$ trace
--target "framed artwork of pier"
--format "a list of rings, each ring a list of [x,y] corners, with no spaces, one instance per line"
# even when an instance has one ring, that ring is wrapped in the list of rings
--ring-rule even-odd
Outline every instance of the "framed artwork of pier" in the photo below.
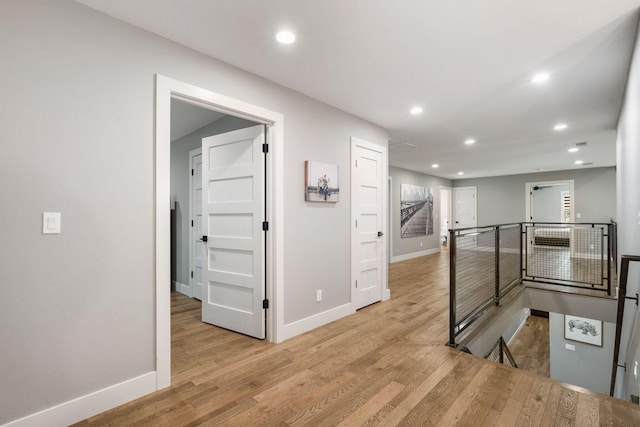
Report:
[[[569,315],[564,315],[564,335],[565,339],[581,342],[602,347],[602,321]]]
[[[313,161],[305,161],[305,201],[337,203],[339,200],[339,181],[338,166],[336,165]]]
[[[431,188],[410,184],[401,184],[401,204],[400,208],[401,228],[401,238],[405,238],[429,235],[434,234],[433,221],[433,192]]]

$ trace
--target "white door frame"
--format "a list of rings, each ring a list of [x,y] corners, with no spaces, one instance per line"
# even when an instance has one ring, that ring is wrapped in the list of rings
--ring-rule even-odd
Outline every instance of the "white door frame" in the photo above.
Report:
[[[556,185],[568,185],[570,193],[571,201],[571,223],[575,223],[575,203],[574,180],[573,179],[569,180],[546,181],[536,182],[527,182],[525,185],[525,222],[531,222],[531,194],[533,186]]]
[[[442,197],[442,191],[444,190],[449,192],[448,215],[448,229],[452,228],[452,220],[453,214],[452,207],[453,191],[452,187],[440,185],[439,188],[440,207],[439,212],[439,226],[438,228],[440,231],[442,219],[442,210],[443,204]],[[449,238],[449,233],[446,233],[447,239]]]
[[[382,198],[382,225],[384,238],[388,238],[388,223],[387,214],[389,181],[388,180],[388,162],[387,147],[371,143],[355,137],[351,137],[351,148],[350,157],[354,160],[354,152],[357,146],[381,153],[382,161],[382,176],[381,180]],[[388,300],[391,296],[388,284],[388,263],[387,244],[382,244],[382,272],[381,301]],[[351,180],[351,224],[354,224],[356,219],[356,210],[354,206],[354,200],[356,199],[353,195],[355,190],[354,186],[353,173],[354,163],[352,159],[350,170]],[[356,271],[352,261],[351,266],[351,303],[355,309],[355,305],[357,290],[353,284],[355,280]],[[354,229],[351,226],[351,258],[355,260],[355,244],[356,238]]]
[[[284,325],[284,312],[282,304],[284,300],[284,266],[283,255],[284,239],[283,228],[284,160],[283,115],[263,108],[186,83],[160,75],[156,75],[155,167],[155,273],[156,295],[156,388],[161,389],[169,386],[171,382],[170,305],[170,125],[170,107],[172,98],[267,125],[267,142],[270,147],[270,154],[267,158],[267,218],[270,224],[267,240],[267,255],[266,296],[270,302],[270,309],[267,313],[267,340],[277,342],[282,340],[279,334]]]
[[[386,222],[387,226],[387,230],[388,242],[387,246],[388,252],[386,260],[385,258],[385,263],[390,264],[393,258],[393,222],[394,218],[393,211],[393,203],[389,202],[387,205],[388,217]],[[388,194],[388,201],[392,200],[393,196],[393,177],[388,175],[388,186],[387,190]]]

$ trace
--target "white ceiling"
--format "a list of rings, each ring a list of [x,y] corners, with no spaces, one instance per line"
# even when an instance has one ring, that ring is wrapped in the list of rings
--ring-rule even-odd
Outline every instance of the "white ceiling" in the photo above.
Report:
[[[589,167],[615,165],[615,131],[635,36],[640,0],[540,0],[533,2],[506,0],[473,0],[450,2],[439,0],[108,0],[77,0],[86,5],[322,101],[389,129],[390,164],[452,179],[459,178],[457,171],[465,171],[464,178]],[[286,27],[298,34],[294,45],[280,45],[274,41],[275,32]],[[535,86],[528,81],[539,70],[552,74],[546,85]],[[579,153],[569,154],[566,149],[578,142],[589,143]],[[551,129],[556,122],[566,122],[570,127],[561,133]],[[415,105],[422,105],[425,111],[417,117],[407,112]],[[462,142],[470,136],[478,140],[474,146],[465,146]],[[583,159],[589,166],[574,166],[575,159]],[[437,170],[430,167],[435,161],[441,165]]]

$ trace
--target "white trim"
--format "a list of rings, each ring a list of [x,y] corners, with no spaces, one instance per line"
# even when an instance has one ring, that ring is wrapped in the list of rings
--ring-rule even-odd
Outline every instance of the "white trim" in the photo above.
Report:
[[[531,222],[531,197],[532,187],[536,186],[553,185],[568,185],[571,199],[571,218],[570,222],[573,223],[575,222],[575,202],[574,179],[568,180],[547,181],[535,182],[529,182],[525,183],[525,218],[524,222]]]
[[[433,254],[442,252],[441,251],[440,247],[436,247],[438,248],[429,249],[421,251],[409,253],[407,254],[395,256],[391,258],[391,263],[394,263],[411,259],[419,257]]]
[[[288,339],[340,319],[347,316],[356,313],[351,302],[331,309],[284,325],[281,331],[282,340]]]
[[[193,297],[192,292],[192,290],[190,286],[177,281],[173,281],[174,289],[182,294],[186,295],[187,297],[191,298]]]
[[[442,191],[448,191],[449,195],[448,197],[449,201],[448,208],[448,227],[446,235],[448,241],[449,235],[448,229],[452,229],[453,217],[452,203],[453,199],[453,188],[447,186],[439,185],[439,222],[438,227],[439,233],[441,228],[442,218],[442,205],[443,207],[442,198]],[[439,234],[439,238],[443,237]]]
[[[600,251],[597,252],[599,253],[577,253],[571,252],[570,255],[571,258],[589,259],[594,260],[599,260],[600,258]],[[603,252],[602,256],[602,260],[605,261],[607,260],[607,254]]]
[[[393,199],[393,177],[388,175],[388,201],[389,199],[388,208],[388,219],[387,224],[388,230],[388,238],[389,244],[387,245],[389,250],[388,257],[388,262],[390,263],[394,253],[393,248],[393,223],[394,219],[392,197]]]
[[[353,194],[354,190],[353,185],[354,164],[353,160],[354,156],[354,151],[356,147],[361,147],[381,154],[382,162],[382,175],[381,180],[382,202],[382,218],[381,222],[382,226],[383,239],[388,239],[388,203],[389,197],[388,152],[387,147],[369,142],[352,136],[351,140],[350,155],[351,163],[349,168],[351,181],[351,202],[350,206],[351,212],[351,224],[355,223],[356,217]],[[388,256],[387,251],[388,245],[385,240],[382,245],[382,279],[380,301],[386,300],[390,299],[390,292],[388,282]],[[350,279],[351,295],[351,304],[355,304],[356,298],[355,277],[356,267],[354,261],[355,248],[354,228],[350,225],[351,233],[351,247],[350,252],[352,260],[351,265]]]
[[[115,407],[156,391],[156,371],[145,374],[68,401],[16,420],[3,425],[7,427],[31,427],[69,425],[80,421]]]
[[[269,269],[266,277],[267,287],[267,297],[271,302],[271,308],[267,314],[267,337],[269,341],[278,342],[283,339],[280,333],[284,325],[284,279],[284,236],[283,229],[284,205],[283,201],[284,189],[284,118],[282,114],[176,80],[160,75],[156,75],[155,171],[156,187],[155,227],[156,335],[156,353],[157,389],[168,387],[171,382],[170,313],[170,296],[168,283],[170,283],[170,233],[168,204],[170,200],[170,107],[172,98],[207,108],[268,125],[267,140],[271,147],[270,154],[267,159],[267,187],[269,191],[267,205],[267,214],[272,232],[268,239],[267,262]]]

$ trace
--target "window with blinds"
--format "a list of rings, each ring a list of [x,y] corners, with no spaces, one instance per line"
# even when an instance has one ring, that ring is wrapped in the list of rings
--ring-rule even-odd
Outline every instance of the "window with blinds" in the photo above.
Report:
[[[571,196],[569,191],[561,191],[561,218],[563,223],[571,223]]]

